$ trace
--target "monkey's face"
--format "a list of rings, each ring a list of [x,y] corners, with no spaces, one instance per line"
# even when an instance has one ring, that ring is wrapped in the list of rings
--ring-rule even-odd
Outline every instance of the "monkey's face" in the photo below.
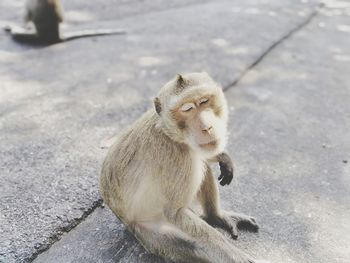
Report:
[[[160,122],[163,130],[169,137],[178,142],[186,144],[196,151],[203,152],[205,156],[212,156],[221,152],[226,144],[227,106],[226,100],[221,87],[215,82],[210,77],[207,73],[192,73],[184,75],[178,75],[172,80],[165,84],[154,101],[156,111],[160,117]]]
[[[184,142],[194,149],[209,154],[215,154],[223,150],[226,143],[226,118],[221,115],[221,107],[217,107],[218,99],[212,94],[204,94],[201,96],[197,96],[193,99],[184,99],[177,109],[175,111],[175,117],[178,127],[184,134]]]

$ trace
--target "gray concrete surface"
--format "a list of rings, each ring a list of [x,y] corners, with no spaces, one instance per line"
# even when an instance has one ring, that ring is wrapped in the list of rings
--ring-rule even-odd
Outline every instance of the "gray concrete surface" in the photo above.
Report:
[[[40,49],[17,45],[10,41],[5,34],[0,34],[0,117],[0,262],[30,261],[54,243],[50,249],[37,257],[38,262],[146,262],[161,261],[146,253],[108,210],[99,208],[86,218],[99,203],[97,181],[100,165],[105,153],[99,146],[102,141],[117,132],[136,118],[150,105],[150,99],[163,83],[177,72],[200,70],[206,70],[227,88],[270,47],[305,22],[316,8],[317,2],[309,1],[180,1],[170,6],[160,1],[108,1],[103,5],[78,1],[66,2],[67,22],[63,30],[69,30],[92,27],[123,27],[129,29],[129,35],[79,40]],[[261,223],[262,229],[258,235],[244,233],[235,244],[257,256],[277,262],[348,262],[350,242],[345,234],[349,228],[349,163],[349,140],[346,134],[350,127],[349,114],[349,5],[345,2],[331,1],[310,24],[279,45],[256,67],[249,71],[237,85],[226,92],[232,107],[229,150],[236,160],[237,183],[222,189],[223,207],[255,215]],[[15,9],[20,1],[1,2],[2,24],[16,21],[19,13]]]
[[[237,85],[226,92],[232,111],[230,119],[230,138],[229,151],[235,157],[238,177],[236,184],[220,189],[224,208],[248,213],[256,216],[261,224],[261,230],[258,235],[242,233],[236,244],[257,257],[268,259],[274,262],[310,262],[314,263],[331,262],[345,263],[350,261],[349,221],[350,217],[350,174],[349,164],[350,140],[346,135],[350,130],[350,91],[349,86],[350,50],[349,23],[349,9],[333,9],[327,7],[308,25],[274,50],[256,67],[245,75]],[[121,226],[106,207],[105,209],[97,209],[89,219],[89,226],[84,222],[60,241],[53,245],[49,251],[39,256],[36,262],[52,262],[58,258],[64,262],[74,259],[78,261],[97,262],[114,262],[121,258],[125,262],[149,262],[146,254],[139,251],[139,245],[132,237],[120,238],[122,231],[116,227],[112,227],[114,232],[110,238],[111,227],[100,222],[102,221]],[[108,246],[100,245],[100,242],[110,242]],[[119,245],[127,239],[127,244]],[[101,235],[96,239],[96,232]]]

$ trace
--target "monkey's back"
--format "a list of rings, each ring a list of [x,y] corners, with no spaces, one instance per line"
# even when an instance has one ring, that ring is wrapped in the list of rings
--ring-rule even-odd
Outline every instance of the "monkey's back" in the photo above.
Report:
[[[63,21],[62,12],[62,8],[59,0],[28,0],[26,4],[27,12],[26,19],[33,22],[35,26],[38,36],[43,39],[49,41],[57,41],[59,38],[59,23]]]

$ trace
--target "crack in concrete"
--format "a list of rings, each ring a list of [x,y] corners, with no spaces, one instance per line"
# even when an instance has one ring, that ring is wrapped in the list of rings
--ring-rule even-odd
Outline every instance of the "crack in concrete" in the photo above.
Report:
[[[255,67],[268,55],[277,47],[285,41],[301,30],[309,24],[313,19],[315,17],[319,14],[320,10],[320,9],[324,7],[324,3],[319,3],[317,6],[304,21],[288,32],[276,41],[273,43],[265,50],[236,78],[233,82],[223,87],[223,90],[226,91],[231,88],[237,85],[244,77],[247,73],[248,73]]]
[[[224,87],[223,90],[226,91],[232,87],[236,86],[245,75],[256,66],[279,45],[291,37],[296,33],[301,30],[306,26],[312,21],[314,17],[318,15],[320,10],[325,5],[321,2],[317,7],[304,21],[288,32],[272,44],[265,50],[241,73],[239,77],[230,84]],[[60,240],[64,233],[68,233],[82,222],[99,207],[103,207],[103,199],[99,199],[94,202],[92,206],[87,209],[82,215],[81,217],[74,220],[67,225],[61,227],[57,229],[53,235],[49,237],[50,243],[45,245],[40,246],[36,252],[26,259],[30,262],[34,261],[40,254],[50,249],[53,244]]]
[[[32,262],[33,261],[42,253],[50,249],[53,244],[60,240],[64,233],[68,233],[82,222],[91,214],[95,211],[96,208],[101,207],[103,202],[102,199],[98,199],[98,200],[93,202],[92,206],[88,208],[83,212],[82,216],[68,223],[68,225],[62,226],[55,230],[55,233],[49,237],[49,244],[44,244],[39,247],[36,252],[26,259],[24,261]]]

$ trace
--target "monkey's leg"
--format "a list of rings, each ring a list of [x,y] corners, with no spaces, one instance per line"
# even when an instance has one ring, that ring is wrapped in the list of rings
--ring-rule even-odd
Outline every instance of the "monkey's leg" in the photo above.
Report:
[[[36,23],[35,26],[39,40],[40,44],[48,45],[58,43],[63,41],[60,39],[59,28],[59,24],[57,20],[55,19],[48,19],[45,24]]]
[[[9,25],[5,27],[4,26],[4,30],[9,33],[14,40],[19,42],[30,43],[37,43],[38,39],[38,37],[35,32],[32,32],[24,30],[23,28],[15,25]]]
[[[210,258],[207,254],[207,251],[194,239],[172,225],[164,222],[144,222],[140,223],[136,223],[131,227],[133,232],[137,238],[149,252],[164,257],[183,262],[201,262],[205,263],[214,262],[214,258]]]
[[[165,214],[168,219],[183,231],[194,238],[199,241],[201,246],[205,248],[207,252],[211,257],[211,262],[230,263],[254,263],[255,261],[249,256],[242,251],[237,248],[223,235],[215,229],[208,224],[197,215],[188,208],[172,209],[167,209]]]
[[[205,177],[200,190],[198,193],[198,198],[202,206],[203,210],[203,217],[206,222],[212,226],[221,228],[225,230],[230,233],[232,238],[236,239],[238,235],[237,229],[241,230],[245,230],[254,232],[258,231],[258,226],[254,218],[241,214],[230,212],[222,211],[220,205],[218,187],[215,181],[215,179],[209,166],[207,166]]]
[[[14,26],[7,26],[6,28],[5,26],[5,31],[7,31],[16,42],[27,44],[36,45],[45,44],[49,43],[48,41],[44,40],[37,34],[36,33],[29,30],[24,30],[21,28]]]
[[[17,33],[13,32],[15,33],[11,33],[13,39],[18,42],[30,44],[39,44],[41,42],[37,34],[33,33]]]

